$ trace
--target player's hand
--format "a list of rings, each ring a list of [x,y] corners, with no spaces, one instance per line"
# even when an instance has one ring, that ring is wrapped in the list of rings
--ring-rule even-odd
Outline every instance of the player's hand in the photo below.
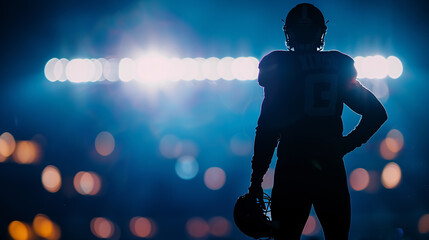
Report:
[[[263,209],[265,209],[264,198],[264,192],[262,187],[261,184],[255,184],[253,182],[249,188],[249,192],[248,193],[251,197],[255,197],[257,201],[262,208]]]

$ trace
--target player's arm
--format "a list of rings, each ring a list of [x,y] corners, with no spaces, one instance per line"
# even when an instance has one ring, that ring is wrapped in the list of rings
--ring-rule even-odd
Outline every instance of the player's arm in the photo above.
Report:
[[[256,132],[254,144],[254,152],[251,163],[252,163],[251,185],[248,192],[261,196],[262,192],[261,184],[264,176],[268,169],[279,139],[279,132],[276,127],[276,105],[274,101],[275,97],[275,81],[276,61],[270,61],[270,58],[265,57],[261,62],[259,67],[260,69],[258,79],[259,84],[264,87],[264,99],[261,108],[261,112],[258,121],[258,125],[256,128]]]
[[[344,150],[343,154],[349,152],[367,142],[370,138],[381,126],[387,119],[387,114],[383,106],[373,93],[363,86],[361,84],[354,76],[350,81],[348,81],[344,87],[343,98],[344,103],[355,112],[361,115],[360,121],[356,127],[348,135],[343,138]]]

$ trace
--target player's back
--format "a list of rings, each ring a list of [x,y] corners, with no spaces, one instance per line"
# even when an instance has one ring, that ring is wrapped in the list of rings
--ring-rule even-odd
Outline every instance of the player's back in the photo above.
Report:
[[[291,51],[274,51],[264,57],[260,63],[260,69],[259,84],[264,87],[265,97],[258,125],[266,125],[276,129],[281,133],[280,148],[286,146],[312,144],[331,142],[341,138],[343,129],[341,117],[343,106],[342,93],[347,84],[355,78],[356,72],[351,58],[337,51],[328,51],[305,53],[299,53]]]

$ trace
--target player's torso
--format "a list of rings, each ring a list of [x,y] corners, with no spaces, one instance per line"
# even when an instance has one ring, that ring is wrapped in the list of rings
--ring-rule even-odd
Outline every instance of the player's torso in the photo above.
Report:
[[[340,91],[341,85],[344,80],[341,75],[340,63],[341,59],[334,53],[328,52],[323,52],[305,53],[301,54],[292,52],[282,52],[278,57],[277,74],[276,81],[278,81],[275,88],[266,89],[266,97],[272,97],[272,101],[279,106],[278,117],[284,124],[282,138],[290,138],[294,141],[299,138],[306,140],[323,141],[340,137],[343,129],[341,118],[343,105],[340,95]]]

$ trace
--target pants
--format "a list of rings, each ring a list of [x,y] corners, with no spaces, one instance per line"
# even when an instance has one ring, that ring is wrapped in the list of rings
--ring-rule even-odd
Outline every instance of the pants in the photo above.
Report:
[[[278,158],[275,173],[274,184],[272,192],[272,203],[271,207],[273,220],[279,226],[274,229],[274,240],[299,240],[313,204],[316,213],[321,223],[325,236],[325,240],[344,240],[348,239],[350,224],[351,213],[350,204],[350,197],[347,184],[347,177],[345,171],[343,160],[338,157],[309,158],[303,157]]]

